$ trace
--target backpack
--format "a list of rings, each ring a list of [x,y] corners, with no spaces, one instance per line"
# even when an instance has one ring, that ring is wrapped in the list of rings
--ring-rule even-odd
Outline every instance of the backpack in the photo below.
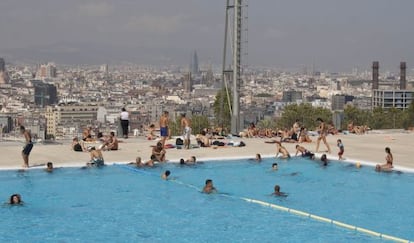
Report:
[[[181,138],[177,138],[176,141],[176,145],[183,145],[183,140]]]

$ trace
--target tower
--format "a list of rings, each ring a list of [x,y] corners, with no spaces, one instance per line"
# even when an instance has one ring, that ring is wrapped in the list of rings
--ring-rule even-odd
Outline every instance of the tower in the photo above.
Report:
[[[374,61],[372,67],[372,89],[375,90],[379,88],[379,63],[378,61]]]
[[[223,59],[223,72],[222,76],[224,85],[228,95],[229,94],[227,82],[227,75],[231,73],[232,81],[232,94],[233,100],[232,104],[230,108],[231,116],[231,134],[238,134],[241,129],[240,118],[240,99],[239,95],[241,79],[240,80],[241,68],[241,55],[242,33],[242,0],[233,0],[233,5],[230,4],[230,0],[227,0],[226,7],[225,32],[224,40]],[[231,40],[232,41],[230,46],[232,47],[231,53],[232,55],[232,61],[230,69],[226,69],[227,65],[227,46]],[[229,19],[234,21],[231,25],[229,22]],[[232,35],[229,41],[228,34]],[[226,98],[229,100],[229,97]]]
[[[198,58],[196,50],[195,49],[191,59],[190,67],[190,71],[193,76],[197,76],[199,75],[199,71]]]
[[[0,58],[0,72],[5,72],[6,68],[5,70],[5,62],[4,58]]]
[[[406,62],[400,62],[400,90],[405,90],[406,88],[406,83],[407,85],[406,78]]]

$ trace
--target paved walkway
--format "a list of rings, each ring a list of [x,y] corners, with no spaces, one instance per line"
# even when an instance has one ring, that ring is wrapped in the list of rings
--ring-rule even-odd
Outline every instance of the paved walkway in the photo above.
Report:
[[[414,151],[414,133],[397,131],[372,131],[371,133],[363,135],[342,135],[328,136],[327,140],[331,147],[332,153],[327,158],[336,160],[338,149],[335,142],[338,138],[342,139],[345,149],[344,157],[348,160],[364,164],[365,162],[374,163],[385,163],[385,147],[390,147],[394,157],[394,164],[397,168],[402,167],[409,168],[414,171],[414,156],[410,154]],[[251,139],[241,139],[246,143],[246,147],[220,147],[216,149],[210,148],[196,148],[188,150],[178,149],[167,149],[167,159],[173,162],[179,161],[180,158],[188,158],[194,155],[199,160],[249,157],[254,158],[256,153],[260,153],[264,157],[275,156],[275,145],[263,143],[268,139],[254,138]],[[70,150],[70,142],[64,142],[61,144],[54,144],[48,145],[36,144],[34,147],[30,156],[30,165],[37,168],[41,165],[49,161],[53,162],[55,167],[64,166],[83,166],[89,160],[89,154],[86,152],[75,152]],[[155,144],[155,141],[148,141],[143,138],[122,139],[119,151],[107,151],[103,152],[106,165],[108,164],[134,161],[137,156],[142,157],[144,161],[149,159],[152,149],[150,146]],[[1,141],[0,152],[2,156],[0,160],[0,168],[5,169],[14,169],[21,168],[23,163],[21,155],[22,143],[14,141]],[[316,137],[311,137],[314,141],[310,143],[301,144],[311,151],[315,151],[316,143]],[[296,143],[283,143],[293,156],[294,155]],[[325,150],[325,146],[322,142],[319,150]],[[176,141],[171,140],[166,143],[173,143]],[[241,141],[238,138],[234,141]]]

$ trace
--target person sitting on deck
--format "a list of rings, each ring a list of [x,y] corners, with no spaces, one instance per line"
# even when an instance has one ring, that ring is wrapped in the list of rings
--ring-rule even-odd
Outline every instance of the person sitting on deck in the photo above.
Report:
[[[163,147],[162,143],[160,142],[158,142],[156,146],[152,148],[152,155],[156,156],[155,157],[155,160],[159,162],[163,162],[167,161],[165,159],[166,151]]]
[[[386,162],[385,164],[377,164],[375,170],[379,172],[382,171],[387,171],[385,172],[392,171],[393,167],[393,156],[389,147],[387,147],[385,148],[386,156],[385,158]]]
[[[103,145],[102,150],[106,151],[117,150],[118,150],[118,139],[116,137],[114,132],[113,131],[109,133],[111,134],[110,135],[108,141]]]
[[[315,157],[314,153],[313,153],[309,151],[304,147],[299,145],[296,145],[296,152],[295,156],[296,155],[300,152],[302,157],[308,157],[312,159],[316,158]]]
[[[103,166],[104,165],[104,161],[102,153],[100,150],[96,150],[96,148],[94,147],[88,147],[88,149],[87,149],[90,154],[90,162],[87,163],[87,166],[92,167],[92,166],[97,167]]]
[[[282,158],[286,159],[291,157],[290,156],[290,155],[287,149],[278,141],[274,142],[276,143],[276,156],[277,158],[280,152],[282,154]]]

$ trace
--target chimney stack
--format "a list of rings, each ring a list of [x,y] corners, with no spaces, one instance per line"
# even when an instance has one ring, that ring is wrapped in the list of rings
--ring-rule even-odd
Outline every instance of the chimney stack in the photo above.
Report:
[[[379,63],[378,61],[374,61],[372,67],[372,89],[375,90],[379,88]]]
[[[407,85],[406,78],[406,62],[400,62],[400,90],[405,90],[406,88],[406,83]]]

